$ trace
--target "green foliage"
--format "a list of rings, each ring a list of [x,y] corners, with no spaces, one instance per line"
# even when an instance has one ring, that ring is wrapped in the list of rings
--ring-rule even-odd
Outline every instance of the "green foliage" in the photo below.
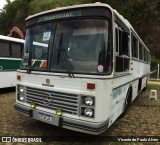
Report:
[[[30,14],[33,14],[47,10],[53,9],[57,7],[60,7],[74,5],[88,2],[84,0],[44,0],[46,1],[42,0],[32,0],[29,5],[30,10]]]
[[[122,1],[114,0],[103,0],[105,1],[115,9],[129,21],[145,43],[153,43],[155,39],[155,37],[153,33],[154,30],[155,32],[155,27],[157,30],[160,23],[160,21],[157,19],[160,18],[160,11],[158,8],[158,4],[157,0],[120,0]]]
[[[145,43],[146,44],[151,44],[155,46],[157,45],[158,46],[160,42],[159,43],[160,33],[160,1],[154,0],[105,0],[101,0],[101,2],[106,3],[113,7],[115,9],[129,21],[142,39]],[[9,1],[11,0],[6,0],[8,4],[6,5],[2,11],[0,11],[0,34],[3,35],[7,35],[12,27],[15,26],[19,27],[19,28],[25,32],[25,19],[30,15],[47,10],[53,9],[57,7],[60,7],[74,5],[84,3],[93,3],[97,1],[98,0],[16,0],[12,2]],[[157,48],[160,48],[158,47],[150,47],[150,49],[154,51],[153,52],[152,54],[156,54]]]
[[[3,10],[0,14],[0,34],[6,35],[8,34],[10,29],[14,26],[16,26],[22,29],[23,31],[24,29],[25,23],[25,19],[28,15],[28,5],[31,0],[16,0],[11,3],[9,0],[7,0],[8,4],[6,5],[5,6]]]
[[[21,30],[25,31],[25,20],[29,15],[33,15],[33,14],[47,10],[49,10],[58,7],[73,5],[82,3],[86,3],[86,1],[84,0],[16,0],[12,2],[9,1],[11,0],[6,0],[8,4],[7,5],[6,4],[4,8],[0,13],[0,34],[3,35],[7,35],[12,27],[15,26],[19,27]]]
[[[160,63],[160,60],[155,58],[153,55],[151,62],[151,66],[156,67],[157,67],[158,63]]]

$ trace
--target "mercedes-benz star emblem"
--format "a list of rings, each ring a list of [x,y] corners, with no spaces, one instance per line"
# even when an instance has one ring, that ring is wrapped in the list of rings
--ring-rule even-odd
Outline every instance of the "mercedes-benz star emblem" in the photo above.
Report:
[[[43,96],[43,100],[44,104],[49,105],[52,103],[52,96],[49,94],[44,94]]]

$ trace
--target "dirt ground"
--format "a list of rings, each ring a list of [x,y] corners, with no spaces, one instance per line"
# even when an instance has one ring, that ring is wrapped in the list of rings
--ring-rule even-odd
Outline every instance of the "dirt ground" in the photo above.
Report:
[[[53,144],[55,145],[66,144],[67,137],[71,140],[67,140],[67,144],[79,145],[80,144],[92,144],[91,139],[103,139],[107,140],[108,137],[121,136],[127,137],[134,136],[149,136],[160,137],[160,82],[156,83],[152,82],[149,82],[148,86],[146,91],[141,93],[134,101],[130,107],[126,115],[122,118],[117,119],[109,129],[100,135],[102,138],[94,136],[89,136],[89,135],[73,131],[58,127],[47,124],[24,116],[18,113],[14,110],[15,96],[15,88],[9,89],[0,89],[0,118],[1,116],[0,123],[0,137],[5,136],[10,136],[14,137],[17,136],[21,137],[32,136],[36,136],[40,137],[44,136],[53,143],[43,143],[46,144]],[[158,89],[158,100],[149,99],[150,89]],[[100,145],[104,145],[106,144],[104,140],[103,141],[99,140],[99,141],[94,143]],[[13,143],[14,145],[18,144],[18,145],[23,143]],[[110,144],[117,144],[116,143],[107,143]],[[74,143],[78,141],[80,143]],[[90,140],[87,140],[88,137]]]

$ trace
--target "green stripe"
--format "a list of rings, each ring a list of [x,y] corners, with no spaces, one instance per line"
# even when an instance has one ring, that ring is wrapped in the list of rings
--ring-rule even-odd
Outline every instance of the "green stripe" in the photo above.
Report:
[[[2,65],[3,69],[1,70],[6,70],[13,69],[11,70],[15,69],[15,70],[20,68],[20,64],[21,60],[12,60],[2,59],[4,60],[0,59],[0,68]]]
[[[35,67],[40,67],[40,66],[42,62],[43,61],[37,61],[35,62],[34,63]]]

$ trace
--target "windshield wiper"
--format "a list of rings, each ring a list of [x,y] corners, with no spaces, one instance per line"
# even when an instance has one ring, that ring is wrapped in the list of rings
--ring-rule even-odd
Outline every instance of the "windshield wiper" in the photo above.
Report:
[[[43,58],[49,53],[44,53],[31,65],[27,71],[27,73],[30,73],[36,65],[36,63],[42,60],[42,58]]]
[[[65,52],[63,54],[63,58],[66,62],[66,69],[69,76],[69,77],[74,78],[75,78],[75,77],[72,71],[73,69],[73,67],[71,63],[68,59],[68,56],[65,49],[62,49],[63,34],[63,33],[60,34],[60,39],[59,43],[58,47],[59,45],[58,50],[57,64],[58,63],[59,63],[60,56],[62,51]]]
[[[75,78],[75,77],[72,71],[73,69],[73,67],[71,63],[68,59],[68,56],[65,49],[59,48],[59,53],[58,51],[59,55],[58,60],[59,63],[59,59],[60,57],[62,51],[63,53],[62,54],[64,61],[65,59],[66,65],[66,69],[69,76],[69,77],[74,78]]]

